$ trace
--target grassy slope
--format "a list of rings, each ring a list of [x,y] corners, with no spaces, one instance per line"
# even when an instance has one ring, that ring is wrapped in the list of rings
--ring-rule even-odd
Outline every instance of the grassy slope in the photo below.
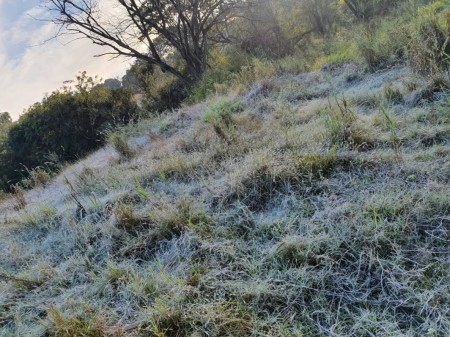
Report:
[[[135,157],[123,160],[109,147],[67,169],[48,186],[26,193],[27,206],[20,211],[13,210],[14,199],[1,204],[0,251],[0,336],[379,336],[450,336],[449,260],[450,194],[450,107],[444,96],[424,79],[401,67],[368,75],[352,64],[338,69],[267,79],[255,84],[243,95],[220,97],[120,131],[119,137],[128,137]]]

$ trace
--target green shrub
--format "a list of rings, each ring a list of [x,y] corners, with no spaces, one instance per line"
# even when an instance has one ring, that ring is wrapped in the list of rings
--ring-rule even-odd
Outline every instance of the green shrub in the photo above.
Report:
[[[340,103],[336,98],[336,104],[334,105],[330,104],[324,112],[325,116],[325,125],[329,133],[330,140],[333,145],[342,145],[343,143],[347,143],[352,142],[352,127],[357,118],[356,113],[349,107],[348,102],[344,99]]]
[[[325,37],[323,45],[323,51],[316,50],[322,47],[320,46],[315,46],[316,51],[313,64],[312,65],[312,69],[320,69],[323,65],[334,66],[338,66],[352,62],[361,62],[361,56],[357,45],[354,38],[354,31],[345,31],[343,30],[331,36]],[[317,54],[324,54],[317,58]]]
[[[231,116],[235,113],[242,111],[243,107],[241,102],[237,101],[224,99],[220,99],[211,104],[208,109],[203,116],[202,119],[205,122],[220,123],[222,122],[227,123],[231,122]]]
[[[392,17],[388,17],[381,20],[357,27],[360,32],[355,38],[358,50],[369,69],[373,71],[385,67],[403,59],[409,38],[407,29],[398,30],[398,26],[408,28],[405,22],[406,18],[400,17],[396,18]]]
[[[105,139],[104,134],[106,130],[116,125],[127,123],[133,119],[137,111],[136,103],[131,99],[131,94],[122,90],[111,90],[103,86],[96,85],[84,73],[78,78],[77,90],[66,88],[52,93],[41,102],[35,104],[28,109],[10,129],[5,143],[5,147],[0,166],[0,174],[5,171],[4,181],[11,181],[15,183],[24,177],[28,178],[32,172],[42,177],[41,171],[34,172],[33,168],[40,166],[44,167],[48,161],[48,154],[51,153],[62,161],[71,161],[79,158],[102,145]],[[23,167],[30,168],[23,171]]]
[[[28,188],[33,188],[39,186],[45,186],[47,182],[51,180],[51,174],[44,168],[39,166],[35,168],[30,170],[29,169],[25,169],[26,173],[26,178],[22,179],[21,184],[23,187]]]
[[[448,40],[449,36],[449,28],[446,17],[440,16],[434,13],[432,14],[424,14],[413,27],[412,37],[408,47],[408,59],[411,66],[418,72],[425,75],[430,74],[434,75],[439,73],[448,67],[448,57],[450,53],[450,45]]]
[[[191,88],[188,99],[191,104],[205,99],[210,95],[216,93],[221,86],[230,86],[232,82],[234,75],[240,71],[242,67],[250,62],[250,57],[247,55],[234,48],[225,48],[221,49],[214,49],[211,53],[211,60],[209,69],[204,73],[200,81]]]
[[[231,101],[226,99],[222,99],[217,101],[212,104],[202,117],[202,121],[210,124],[213,126],[214,130],[220,138],[230,143],[232,137],[233,129],[233,114],[242,111],[243,107],[241,102],[237,101]]]

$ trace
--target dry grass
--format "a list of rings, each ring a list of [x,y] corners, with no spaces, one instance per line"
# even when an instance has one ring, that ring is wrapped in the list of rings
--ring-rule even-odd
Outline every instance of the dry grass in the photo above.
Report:
[[[218,98],[207,104],[198,104],[118,131],[135,155],[119,161],[113,150],[105,149],[76,165],[77,171],[56,178],[52,186],[27,192],[25,202],[0,225],[0,336],[124,336],[180,337],[209,336],[448,336],[450,332],[449,262],[450,164],[449,102],[445,97],[413,107],[408,102],[413,94],[401,89],[402,101],[397,92],[405,80],[426,83],[405,68],[369,75],[360,74],[352,83],[345,80],[356,72],[350,65],[330,72],[274,77],[274,71],[258,65],[265,82],[255,89],[244,79],[241,96]],[[85,208],[79,213],[74,197]],[[66,176],[70,186],[61,183]]]

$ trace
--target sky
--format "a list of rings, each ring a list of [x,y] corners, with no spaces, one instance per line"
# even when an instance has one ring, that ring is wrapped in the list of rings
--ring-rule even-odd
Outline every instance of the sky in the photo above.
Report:
[[[87,40],[79,40],[73,41],[73,37],[63,36],[57,39],[49,39],[55,35],[57,27],[51,23],[40,20],[49,14],[42,5],[43,0],[0,0],[0,112],[8,111],[15,120],[33,103],[41,101],[45,94],[62,87],[64,81],[74,79],[80,71],[86,70],[89,76],[99,75],[102,79],[121,77],[129,65],[130,61],[123,58],[111,60],[107,57],[93,57],[105,50]]]

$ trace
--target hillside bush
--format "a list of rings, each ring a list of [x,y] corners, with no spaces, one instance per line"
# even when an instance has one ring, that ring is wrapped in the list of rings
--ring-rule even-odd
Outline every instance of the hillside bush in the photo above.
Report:
[[[234,77],[240,70],[251,62],[251,57],[248,55],[233,47],[228,47],[226,48],[217,48],[211,51],[210,59],[211,59],[209,68],[203,75],[200,81],[191,88],[188,99],[190,103],[198,102],[205,99],[210,95],[215,93],[219,90],[221,86],[229,86],[232,82]]]
[[[446,69],[449,63],[448,60],[450,52],[450,46],[449,41],[450,35],[450,12],[443,13],[439,13],[439,7],[433,6],[427,6],[419,12],[420,16],[415,25],[412,26],[411,40],[408,46],[408,59],[411,66],[418,72],[422,74],[429,74],[434,75]]]
[[[359,51],[368,68],[373,71],[393,64],[404,59],[405,52],[409,39],[409,33],[407,28],[399,31],[398,27],[400,26],[408,28],[404,18],[397,18],[389,17],[377,22],[373,22],[367,25],[364,25],[359,29],[360,33],[356,35],[356,43]]]
[[[48,154],[51,153],[62,161],[71,161],[79,158],[103,144],[105,132],[116,125],[125,124],[132,120],[137,112],[137,104],[131,99],[131,94],[121,89],[112,90],[94,83],[83,73],[80,78],[75,90],[67,88],[53,92],[41,102],[31,106],[10,129],[4,147],[0,168],[2,175],[3,186],[11,184],[29,176],[33,169],[39,166],[47,166]]]

